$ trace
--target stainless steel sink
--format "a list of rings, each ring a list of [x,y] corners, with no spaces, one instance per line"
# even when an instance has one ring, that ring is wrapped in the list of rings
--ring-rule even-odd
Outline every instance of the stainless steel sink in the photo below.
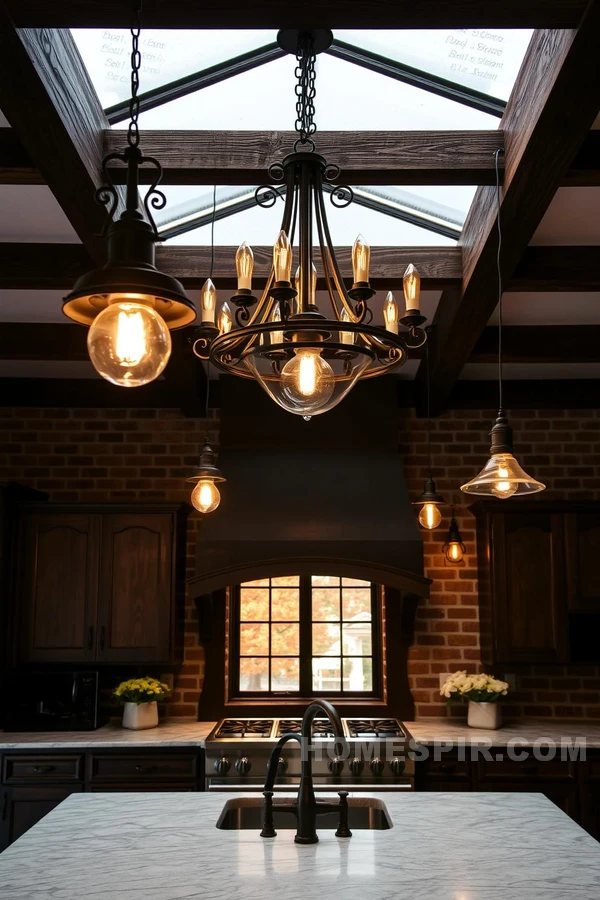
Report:
[[[263,798],[241,797],[227,801],[217,822],[217,828],[227,830],[261,830],[263,817]],[[357,830],[386,830],[394,827],[384,803],[378,799],[366,797],[349,798],[349,828]],[[292,811],[294,801],[290,798],[276,798],[277,805],[290,805],[290,812],[274,812],[274,825],[276,830],[295,829],[298,821]],[[337,829],[339,816],[335,812],[317,816],[317,830],[326,829]]]

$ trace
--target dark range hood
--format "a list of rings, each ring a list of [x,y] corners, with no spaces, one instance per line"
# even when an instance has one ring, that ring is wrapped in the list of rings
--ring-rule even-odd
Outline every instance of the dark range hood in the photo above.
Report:
[[[384,378],[358,384],[338,408],[307,422],[278,408],[255,383],[225,377],[221,381],[221,421],[219,467],[226,477],[220,507],[202,521],[197,549],[196,577],[190,580],[191,596],[198,596],[247,579],[287,572],[293,559],[311,559],[328,567],[324,573],[353,575],[407,589],[406,576],[423,582],[419,593],[426,593],[427,580],[423,578],[422,542],[402,472],[402,459],[398,453],[396,379]]]

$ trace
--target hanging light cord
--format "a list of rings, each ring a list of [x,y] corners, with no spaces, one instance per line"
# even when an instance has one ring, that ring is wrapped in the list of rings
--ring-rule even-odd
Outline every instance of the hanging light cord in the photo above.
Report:
[[[430,407],[430,378],[429,355],[429,341],[425,345],[426,378],[427,396],[426,408],[427,416],[427,429],[428,451],[428,473],[431,477],[432,462],[431,445],[431,430]]]
[[[217,186],[213,185],[213,200],[211,226],[211,258],[209,278],[212,280],[214,270],[215,254],[215,241],[214,236],[216,212],[216,198]],[[206,380],[205,411],[206,431],[206,437],[208,440],[209,424],[209,403],[210,381],[210,355],[207,359]]]
[[[138,122],[139,114],[139,99],[138,95],[140,80],[139,74],[142,60],[139,48],[139,39],[141,31],[141,24],[140,20],[142,5],[142,0],[133,0],[133,18],[130,30],[132,41],[131,64],[131,84],[130,117],[127,139],[129,146],[138,147],[140,139]]]
[[[503,293],[502,284],[501,259],[502,241],[501,214],[500,176],[499,171],[499,156],[503,152],[500,148],[495,151],[496,198],[497,212],[497,226],[498,240],[496,261],[497,269],[498,291],[498,319],[499,323],[498,332],[498,369],[499,391],[499,409],[503,409],[503,377],[502,354],[502,332],[503,326],[502,297]]]

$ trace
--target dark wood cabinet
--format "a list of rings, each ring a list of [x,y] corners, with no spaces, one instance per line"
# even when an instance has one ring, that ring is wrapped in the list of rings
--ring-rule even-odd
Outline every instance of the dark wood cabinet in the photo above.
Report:
[[[0,851],[19,838],[72,793],[78,793],[83,791],[83,785],[24,785],[20,786],[7,786],[2,789],[0,824]]]
[[[100,506],[37,504],[23,507],[20,533],[19,576],[16,605],[20,612],[20,658],[21,662],[167,663],[176,661],[178,654],[177,624],[180,619],[184,574],[185,506],[157,505]]]
[[[559,501],[518,501],[478,503],[470,508],[477,520],[477,539],[482,661],[490,665],[498,664],[591,662],[600,661],[599,651],[588,641],[589,635],[600,627],[600,576],[597,561],[600,557],[600,504]]]

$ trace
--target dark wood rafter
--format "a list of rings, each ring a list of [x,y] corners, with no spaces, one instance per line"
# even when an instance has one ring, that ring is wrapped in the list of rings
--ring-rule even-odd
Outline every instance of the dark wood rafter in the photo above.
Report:
[[[321,27],[356,29],[393,28],[521,28],[534,27],[571,28],[578,24],[585,10],[586,0],[488,0],[484,3],[473,4],[472,0],[424,0],[417,4],[408,0],[378,0],[369,4],[353,0],[331,0],[326,4],[310,0],[302,4],[281,4],[279,0],[259,0],[252,4],[237,0],[208,0],[199,5],[197,0],[144,0],[144,23],[147,28],[209,29],[214,28],[313,28],[316,22]],[[63,0],[59,3],[50,3],[45,0],[4,0],[18,26],[129,28],[131,8],[120,0],[104,0],[100,3],[92,0]]]
[[[34,164],[24,148],[15,131],[8,127],[2,127],[0,131],[0,184],[45,184],[44,180],[40,172]]]
[[[108,124],[95,91],[69,30],[51,32],[45,28],[15,28],[4,6],[0,6],[0,107],[17,134],[28,156],[52,191],[85,247],[97,262],[103,262],[105,257],[105,241],[100,235],[105,219],[105,208],[96,203],[94,193],[101,183],[102,135]]]
[[[90,258],[81,245],[0,243],[0,289],[48,289],[67,290],[75,279],[90,267]],[[434,290],[459,281],[461,276],[461,252],[454,247],[376,247],[371,250],[372,282],[377,289],[401,290],[403,272],[411,261],[421,272],[423,290]],[[157,265],[161,270],[178,278],[186,288],[195,290],[202,286],[210,269],[210,248],[197,246],[159,246],[157,248]],[[219,290],[232,290],[236,289],[235,258],[237,247],[216,247],[213,278]],[[272,247],[253,247],[255,259],[255,277],[254,284],[257,289],[264,285],[272,260]],[[336,254],[344,277],[351,279],[351,247],[336,248]],[[317,252],[315,262],[319,270],[319,256]]]
[[[600,56],[597,51],[597,36],[600,31],[600,3],[592,2],[578,31],[537,31],[534,35],[501,122],[505,137],[505,161],[502,197],[503,246],[501,264],[504,284],[509,281],[600,108]],[[463,252],[463,281],[460,296],[447,292],[443,293],[434,321],[436,337],[430,357],[431,409],[438,413],[446,404],[453,387],[497,304],[497,286],[494,274],[497,248],[495,188],[487,186],[478,189],[464,226],[460,242]],[[418,373],[420,409],[424,409],[426,377],[423,364]]]
[[[529,246],[516,267],[507,286],[507,291],[520,292],[600,292],[600,273],[598,263],[598,248],[594,246]]]
[[[505,363],[551,363],[555,364],[576,363],[597,363],[600,359],[600,325],[579,325],[577,326],[504,326],[502,342],[503,348],[503,359]],[[498,329],[494,327],[486,327],[478,341],[468,363],[496,363],[498,351]]]

